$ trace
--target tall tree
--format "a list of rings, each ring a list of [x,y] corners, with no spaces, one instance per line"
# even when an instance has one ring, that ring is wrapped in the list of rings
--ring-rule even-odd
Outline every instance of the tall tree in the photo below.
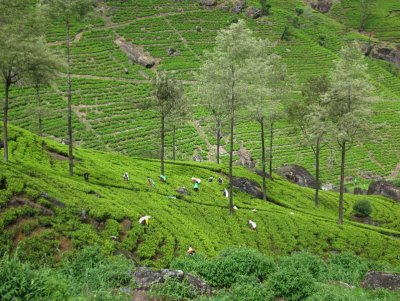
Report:
[[[191,109],[191,107],[187,97],[183,96],[176,98],[176,102],[172,111],[168,119],[168,122],[172,128],[172,155],[174,162],[176,159],[176,151],[177,147],[176,140],[176,131],[186,123],[190,117]]]
[[[9,99],[9,94],[11,86],[19,82],[26,77],[31,66],[43,58],[42,50],[46,48],[45,40],[41,38],[42,30],[40,16],[37,8],[23,0],[2,0],[0,3],[0,65],[1,79],[4,85],[5,98],[4,99],[4,110],[3,114],[4,122],[4,161],[8,162],[8,121]]]
[[[60,76],[59,72],[64,66],[60,59],[55,55],[46,47],[41,51],[43,55],[37,61],[32,63],[28,71],[29,80],[33,85],[36,91],[36,97],[37,103],[35,104],[36,110],[38,114],[38,132],[39,136],[43,136],[42,119],[42,106],[40,92],[40,88],[43,86],[50,85],[56,77]]]
[[[259,57],[263,55],[263,48],[264,42],[254,37],[252,32],[246,26],[245,21],[241,20],[237,23],[231,24],[229,28],[221,30],[218,34],[216,40],[216,46],[212,51],[205,54],[206,59],[200,70],[199,75],[200,81],[206,90],[213,91],[214,100],[221,102],[221,107],[229,117],[230,136],[229,147],[229,179],[230,183],[229,188],[229,204],[230,214],[234,214],[233,203],[233,161],[234,133],[237,111],[245,105],[247,98],[246,91],[246,87],[250,84],[249,79],[257,76],[253,71],[251,62]],[[247,76],[253,73],[253,77]]]
[[[94,6],[94,0],[42,0],[42,3],[47,6],[47,8],[50,17],[57,21],[62,21],[64,24],[66,32],[65,40],[66,46],[66,56],[67,88],[67,97],[68,101],[67,105],[68,109],[68,130],[69,150],[68,154],[69,158],[69,172],[70,176],[73,176],[73,169],[74,165],[73,158],[73,140],[72,117],[72,86],[70,69],[71,59],[71,21],[78,19],[82,19],[90,14]]]
[[[287,66],[279,60],[279,56],[273,55],[276,57],[271,61],[273,62],[270,77],[269,84],[271,93],[269,97],[269,101],[266,102],[267,110],[266,120],[269,130],[269,139],[270,143],[269,148],[269,178],[273,180],[272,172],[273,168],[273,146],[276,122],[281,119],[282,119],[284,114],[282,106],[284,98],[286,98],[292,91],[296,81],[294,75],[290,76],[287,71]]]
[[[356,143],[365,138],[370,131],[369,120],[371,113],[369,109],[371,96],[372,87],[368,80],[367,67],[364,57],[356,44],[354,43],[342,48],[340,54],[340,58],[336,63],[336,67],[331,76],[331,87],[328,92],[325,99],[328,109],[329,116],[333,124],[334,131],[334,135],[341,150],[340,194],[339,199],[339,216],[338,220],[339,224],[343,224],[343,200],[346,152]]]
[[[216,93],[214,93],[214,90],[209,89],[209,76],[212,76],[212,74],[204,75],[206,74],[199,74],[198,94],[204,102],[211,114],[214,125],[213,129],[215,134],[216,144],[216,160],[217,164],[220,164],[220,155],[221,139],[223,138],[223,134],[222,130],[226,122],[227,116],[227,112],[225,103],[220,100]]]
[[[164,163],[165,157],[165,126],[167,119],[174,115],[172,114],[177,111],[183,102],[182,100],[183,96],[183,88],[181,83],[174,79],[167,76],[166,74],[161,73],[156,75],[157,76],[154,82],[154,97],[149,105],[157,110],[159,114],[160,118],[160,123],[161,127],[160,132],[160,145],[161,149],[160,156],[161,163],[160,170],[161,175],[165,175]]]
[[[313,151],[315,160],[315,175],[316,179],[315,190],[315,205],[318,209],[319,203],[320,177],[320,153],[322,148],[326,145],[330,122],[327,117],[327,112],[326,107],[324,104],[324,98],[329,89],[329,78],[325,75],[313,77],[308,80],[302,91],[303,98],[302,99],[291,102],[287,108],[289,122],[294,125],[296,129],[300,131],[302,137],[301,141],[302,145],[308,147]]]
[[[253,60],[252,67],[257,77],[252,76],[251,84],[247,86],[247,94],[251,102],[252,114],[255,120],[259,123],[260,129],[261,152],[262,174],[263,180],[262,184],[263,194],[263,200],[266,200],[266,168],[267,162],[266,158],[265,133],[268,124],[270,127],[270,165],[272,170],[272,144],[273,124],[278,116],[280,103],[280,100],[277,96],[277,90],[279,85],[285,85],[284,81],[286,78],[282,71],[286,70],[280,56],[273,54],[267,55],[268,50],[270,51],[274,48],[267,42],[265,42],[263,56]]]

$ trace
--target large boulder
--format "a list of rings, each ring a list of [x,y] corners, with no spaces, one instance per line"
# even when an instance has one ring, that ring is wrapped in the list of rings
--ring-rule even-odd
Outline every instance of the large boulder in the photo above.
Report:
[[[333,4],[333,0],[315,0],[310,2],[310,6],[314,9],[322,13],[328,13],[330,10]]]
[[[308,170],[301,166],[292,164],[293,165],[285,165],[281,167],[279,167],[276,171],[277,173],[291,182],[299,185],[304,187],[308,187],[315,188],[316,184],[314,179],[310,172]]]
[[[216,6],[217,4],[217,0],[199,0],[199,4],[203,6],[209,7]]]
[[[238,14],[242,12],[246,7],[247,3],[246,4],[246,0],[233,0],[232,2],[233,6],[231,10],[232,13]]]
[[[391,290],[396,290],[400,289],[400,274],[381,272],[373,271],[369,271],[366,276],[362,284],[363,287],[366,288],[374,289],[379,288],[385,288]]]
[[[261,199],[263,198],[263,195],[262,190],[260,186],[256,181],[252,180],[246,178],[234,177],[232,183],[233,187],[234,187],[255,197]]]
[[[135,45],[129,42],[126,42],[124,38],[121,37],[117,39],[116,38],[115,42],[126,55],[130,60],[143,66],[147,68],[151,68],[152,67],[156,64],[156,60],[149,54],[145,52],[143,48],[137,45]]]
[[[365,55],[373,58],[387,61],[393,63],[396,67],[400,69],[400,46],[395,44],[393,44],[386,42],[381,42],[377,43],[372,43],[374,44],[367,43],[362,45],[362,50]]]
[[[398,187],[389,182],[383,181],[375,181],[370,184],[368,189],[368,193],[369,195],[373,194],[377,194],[385,196],[392,199],[396,201],[400,201],[400,187]]]
[[[254,6],[250,6],[246,11],[246,15],[251,18],[256,19],[262,16],[262,12],[261,9],[258,8]]]
[[[155,271],[145,267],[138,267],[134,274],[134,278],[137,285],[137,290],[149,290],[152,285],[158,283],[164,283],[167,278],[172,278],[178,281],[182,281],[186,280],[200,293],[208,296],[212,294],[212,288],[203,281],[203,280],[181,270],[168,270],[170,269],[157,270]]]

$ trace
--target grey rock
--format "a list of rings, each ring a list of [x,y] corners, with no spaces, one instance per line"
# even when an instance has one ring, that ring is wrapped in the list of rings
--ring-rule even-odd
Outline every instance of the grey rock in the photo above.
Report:
[[[309,3],[311,4],[309,5],[314,9],[322,13],[328,13],[330,10],[333,4],[333,0],[318,0],[314,2]]]
[[[186,280],[199,292],[204,295],[212,295],[212,288],[208,285],[202,280],[188,273],[186,273],[180,270],[171,270],[167,269],[159,270],[154,271],[146,267],[138,267],[134,274],[134,278],[136,283],[139,290],[148,290],[154,284],[159,283],[163,283],[168,278],[174,278],[175,280],[182,281]]]
[[[217,0],[199,0],[199,4],[203,6],[209,7],[216,6],[217,4]]]
[[[400,202],[400,188],[389,182],[383,181],[375,181],[370,184],[368,189],[368,193],[369,195],[376,194],[385,196],[394,200]]]
[[[258,8],[254,6],[250,6],[246,11],[246,15],[251,18],[256,19],[260,17],[261,17],[262,13],[260,8],[259,10]]]
[[[126,41],[121,37],[115,40],[115,42],[127,56],[129,59],[147,68],[150,68],[154,66],[156,62],[156,60],[147,53],[139,46]]]
[[[233,5],[233,8],[232,6],[231,12],[237,14],[241,13],[246,7],[247,5],[246,0],[234,0],[232,1]]]
[[[175,191],[180,194],[185,195],[190,195],[190,192],[184,187],[182,187],[175,190]]]
[[[256,181],[245,178],[234,177],[232,183],[233,187],[234,187],[255,197],[261,199],[263,198],[263,195],[262,190],[260,186]]]
[[[193,161],[198,162],[202,162],[203,160],[203,158],[198,154],[192,157]]]
[[[368,191],[363,189],[359,187],[355,187],[353,193],[357,195],[366,195]]]
[[[381,272],[373,271],[369,271],[366,276],[362,284],[363,287],[366,288],[376,289],[377,288],[385,288],[391,290],[396,290],[400,289],[400,274]]]
[[[304,187],[308,187],[315,188],[316,184],[314,179],[310,172],[302,166],[296,165],[292,164],[294,165],[285,165],[281,167],[279,167],[276,171],[277,173],[291,182],[299,185]]]
[[[387,61],[394,64],[396,67],[400,69],[400,46],[395,44],[393,44],[386,42],[380,42],[378,43],[366,43],[361,46],[361,48],[364,54],[369,57],[373,58]]]

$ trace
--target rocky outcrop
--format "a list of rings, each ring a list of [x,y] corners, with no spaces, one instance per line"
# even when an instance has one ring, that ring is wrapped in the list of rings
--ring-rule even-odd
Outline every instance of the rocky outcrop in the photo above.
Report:
[[[298,165],[284,165],[276,170],[277,173],[291,182],[299,185],[305,187],[309,187],[314,188],[316,184],[314,179],[310,172],[303,167]]]
[[[373,182],[369,185],[368,192],[369,195],[374,194],[382,195],[392,199],[396,201],[400,201],[400,187],[398,187],[389,182],[383,181],[375,181],[377,182]]]
[[[395,44],[387,43],[381,42],[383,43],[379,43],[367,44],[362,45],[362,50],[365,55],[372,58],[384,60],[394,64],[396,67],[400,69],[400,46]]]
[[[175,191],[180,194],[183,195],[190,195],[190,192],[184,187],[182,187],[175,190]]]
[[[151,57],[151,55],[145,52],[143,48],[137,45],[135,45],[129,42],[126,42],[124,38],[120,37],[114,41],[127,56],[130,60],[143,66],[147,68],[149,68],[153,67],[156,63],[156,62],[155,58]]]
[[[180,270],[171,270],[167,269],[155,271],[145,267],[138,267],[134,274],[134,278],[137,285],[137,290],[149,290],[152,285],[159,283],[164,283],[167,278],[172,278],[178,281],[183,281],[185,280],[192,286],[200,293],[204,295],[210,296],[212,293],[212,288],[202,280],[188,273],[184,272]]]
[[[217,5],[217,0],[199,0],[199,4],[202,6],[208,7],[212,7]]]
[[[237,14],[241,13],[246,7],[247,3],[246,4],[246,0],[233,0],[232,2],[233,8],[232,6],[231,12]]]
[[[314,9],[322,13],[328,13],[330,10],[333,4],[333,0],[315,0],[310,2],[310,6]]]
[[[246,11],[246,16],[250,17],[251,18],[256,19],[262,16],[262,12],[261,9],[258,8],[254,6],[250,6]]]
[[[366,195],[368,191],[363,189],[359,187],[355,187],[353,193],[356,195]]]
[[[260,186],[256,181],[245,178],[234,177],[232,183],[233,187],[234,187],[255,197],[261,199],[263,198],[263,195],[262,190]]]
[[[366,288],[374,289],[379,288],[385,288],[391,290],[396,290],[400,289],[400,274],[373,271],[369,271],[366,276],[362,284],[363,287]]]

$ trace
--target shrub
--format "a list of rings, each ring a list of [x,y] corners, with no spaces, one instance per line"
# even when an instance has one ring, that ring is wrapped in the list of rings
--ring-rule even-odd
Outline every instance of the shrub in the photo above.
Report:
[[[288,266],[283,266],[273,275],[269,281],[270,286],[275,296],[275,297],[279,297],[289,301],[295,301],[302,300],[306,298],[314,293],[316,289],[314,279],[310,272],[303,268],[298,269],[297,267],[290,265]]]
[[[284,258],[280,260],[279,265],[286,268],[290,267],[291,268],[299,270],[305,270],[305,272],[311,274],[315,280],[319,281],[327,271],[327,268],[325,264],[321,259],[314,255],[304,252],[298,252],[300,253],[295,253],[290,256]]]
[[[211,284],[222,287],[229,287],[234,283],[239,281],[242,276],[251,276],[260,281],[267,279],[275,270],[275,265],[273,261],[258,251],[256,250],[244,248],[239,248],[237,249],[229,249],[222,251],[218,257],[213,262],[212,276],[209,279]]]
[[[298,16],[302,15],[304,13],[304,9],[300,7],[297,7],[295,10],[295,11],[297,15]]]
[[[362,200],[358,201],[354,204],[353,209],[354,210],[356,215],[362,217],[369,217],[372,212],[372,207],[369,201],[367,200]]]

